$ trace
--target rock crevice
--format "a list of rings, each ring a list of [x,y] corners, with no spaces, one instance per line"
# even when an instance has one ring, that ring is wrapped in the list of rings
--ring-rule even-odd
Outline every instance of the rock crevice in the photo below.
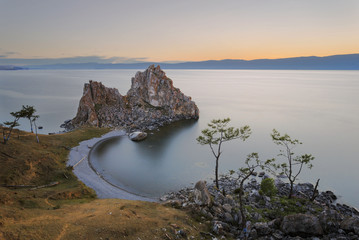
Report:
[[[185,119],[199,119],[199,109],[189,96],[184,95],[179,89],[173,86],[173,81],[166,76],[165,72],[161,70],[160,66],[152,65],[143,72],[137,72],[131,81],[131,88],[124,97],[114,88],[107,88],[100,82],[90,81],[84,85],[83,95],[80,101],[76,117],[69,121],[67,121],[61,126],[69,130],[85,125],[100,127],[124,127],[129,130],[138,129],[143,130],[150,129],[154,129],[172,122]]]

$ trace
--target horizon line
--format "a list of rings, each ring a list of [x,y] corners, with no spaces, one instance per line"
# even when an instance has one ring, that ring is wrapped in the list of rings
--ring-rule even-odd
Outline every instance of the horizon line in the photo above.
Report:
[[[358,55],[359,53],[337,54],[321,56],[312,55],[308,56],[285,57],[279,58],[260,58],[252,59],[230,58],[218,59],[196,60],[187,60],[182,61],[178,60],[160,61],[130,61],[130,59],[141,59],[139,58],[129,58],[128,57],[129,61],[119,62],[110,61],[119,58],[124,58],[122,57],[112,57],[94,56],[96,55],[88,56],[79,56],[60,58],[0,58],[0,66],[19,66],[42,65],[69,64],[87,64],[91,63],[102,64],[125,64],[123,65],[132,64],[143,64],[147,63],[170,64],[192,63],[201,62],[215,61],[238,60],[244,61],[269,60],[291,59],[300,58],[311,58],[315,57],[318,58],[323,58],[328,57],[337,56]],[[62,60],[66,62],[52,62],[46,63],[46,61],[60,61]],[[29,63],[15,63],[18,61],[24,61]],[[36,61],[39,63],[32,63],[29,61]],[[1,63],[2,62],[6,62],[9,61],[9,63]],[[93,58],[91,62],[90,58]],[[85,61],[79,61],[83,59]],[[70,61],[73,60],[74,62]],[[88,59],[88,61],[85,60]]]

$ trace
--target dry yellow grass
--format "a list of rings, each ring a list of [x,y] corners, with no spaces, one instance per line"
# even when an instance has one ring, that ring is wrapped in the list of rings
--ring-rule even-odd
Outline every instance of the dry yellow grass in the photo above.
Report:
[[[8,217],[3,217],[1,229],[4,239],[109,239],[176,239],[176,232],[180,229],[184,230],[188,236],[193,236],[197,239],[200,239],[199,231],[206,228],[194,220],[185,212],[169,207],[163,206],[157,203],[112,199],[107,199],[103,200],[95,200],[88,203],[67,205],[55,210],[35,209],[25,209],[21,210],[7,209]],[[17,211],[16,216],[11,214]]]

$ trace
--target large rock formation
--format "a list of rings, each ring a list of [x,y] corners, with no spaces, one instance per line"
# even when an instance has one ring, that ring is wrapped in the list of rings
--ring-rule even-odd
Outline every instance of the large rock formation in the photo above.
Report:
[[[158,127],[178,120],[187,119],[198,119],[199,115],[199,111],[197,106],[191,99],[191,97],[185,96],[179,89],[174,87],[172,82],[160,68],[160,66],[151,65],[148,69],[143,72],[137,72],[134,78],[132,78],[132,85],[126,96],[122,96],[117,89],[105,87],[102,83],[93,81],[85,84],[82,97],[80,101],[77,114],[75,118],[66,122],[61,126],[69,130],[85,125],[101,127],[114,127],[121,126],[130,129],[153,129]]]
[[[284,217],[280,227],[282,231],[286,234],[294,236],[319,236],[323,235],[323,231],[319,220],[316,216],[309,214],[294,214],[292,215],[288,215]]]

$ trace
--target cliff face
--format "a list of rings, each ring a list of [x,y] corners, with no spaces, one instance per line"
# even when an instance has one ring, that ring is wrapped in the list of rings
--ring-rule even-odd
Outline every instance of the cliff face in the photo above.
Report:
[[[179,89],[174,87],[173,83],[159,67],[153,65],[143,72],[137,72],[132,81],[131,87],[126,96],[122,96],[117,89],[105,87],[102,83],[91,81],[85,84],[83,94],[79,104],[78,111],[76,117],[61,126],[69,130],[84,125],[102,127],[106,126],[111,127],[121,126],[133,129],[153,129],[158,127],[178,120],[187,119],[198,119],[199,115],[199,109],[190,97],[184,95]]]

